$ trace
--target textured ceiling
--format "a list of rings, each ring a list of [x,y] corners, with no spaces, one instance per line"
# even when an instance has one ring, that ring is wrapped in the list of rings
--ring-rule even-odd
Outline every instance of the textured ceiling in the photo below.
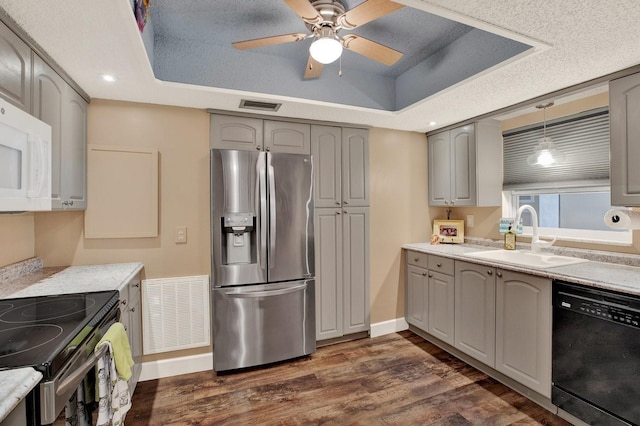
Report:
[[[406,7],[349,31],[344,29],[341,34],[356,34],[403,52],[403,57],[392,66],[387,66],[345,49],[341,60],[325,66],[321,78],[304,80],[303,76],[312,39],[240,51],[232,48],[232,42],[297,32],[309,34],[304,22],[281,0],[265,0],[254,2],[231,0],[192,0],[188,1],[154,0],[150,9],[150,19],[154,36],[151,55],[155,76],[161,80],[309,99],[363,107],[395,111],[406,107],[523,52],[531,46],[451,20],[416,9]],[[361,4],[362,0],[343,1],[348,10]],[[337,74],[342,67],[342,78]]]
[[[596,0],[426,0],[397,0],[413,8],[535,46],[534,53],[518,57],[500,66],[487,70],[397,112],[352,106],[294,96],[266,95],[250,90],[228,89],[161,81],[155,77],[131,12],[129,0],[117,0],[90,2],[83,0],[51,0],[35,2],[20,0],[1,0],[0,6],[57,61],[90,96],[97,98],[236,111],[242,98],[283,102],[276,116],[343,122],[407,130],[424,131],[451,124],[506,107],[570,86],[590,80],[640,63],[640,2],[636,0],[618,0],[611,2]],[[114,85],[99,80],[99,73],[115,73],[119,79]],[[430,127],[431,120],[438,124]]]

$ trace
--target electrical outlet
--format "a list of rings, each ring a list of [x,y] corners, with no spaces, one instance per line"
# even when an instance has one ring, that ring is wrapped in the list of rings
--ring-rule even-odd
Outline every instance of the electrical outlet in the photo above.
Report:
[[[474,227],[474,215],[467,215],[466,218],[466,224],[468,228],[470,228]]]
[[[187,241],[187,227],[185,226],[177,226],[175,232],[175,243],[178,244],[186,243]]]

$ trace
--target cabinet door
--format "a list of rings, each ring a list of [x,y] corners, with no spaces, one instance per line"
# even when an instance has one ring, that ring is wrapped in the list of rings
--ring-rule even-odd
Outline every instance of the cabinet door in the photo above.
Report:
[[[369,151],[368,130],[362,129],[342,128],[342,198],[343,206],[348,207],[355,207],[369,206],[370,202],[369,193]]]
[[[245,150],[262,150],[263,134],[263,120],[254,118],[230,116],[212,114],[210,126],[210,147],[218,149]]]
[[[321,340],[343,336],[343,310],[342,251],[343,243],[342,210],[338,208],[315,209],[315,240],[316,284],[315,288],[316,294],[316,339]]]
[[[86,187],[87,175],[87,102],[68,85],[66,84],[64,93],[63,120],[61,150],[61,189],[62,207],[72,209],[86,209],[87,203],[87,191]]]
[[[62,157],[62,142],[64,93],[66,84],[62,78],[38,56],[34,54],[33,71],[33,115],[51,126],[52,130],[52,147],[51,151],[52,165],[52,208],[57,209],[62,208],[61,187],[62,189],[61,173],[63,168]]]
[[[428,271],[425,269],[411,265],[407,265],[406,294],[407,305],[406,312],[406,319],[408,323],[417,327],[425,331],[429,331],[428,322],[428,302],[429,298]]]
[[[337,127],[323,126],[315,125],[311,127],[311,150],[313,157],[315,177],[315,186],[314,190],[315,202],[315,207],[337,207],[341,206],[341,128]]]
[[[495,292],[496,282],[493,268],[466,262],[455,261],[455,316],[454,325],[455,347],[489,366],[493,367],[495,363]]]
[[[128,336],[134,365],[132,368],[132,375],[128,382],[130,394],[133,395],[137,383],[140,377],[143,351],[142,350],[142,327],[141,304],[141,294],[140,280],[136,277],[128,284],[129,290],[128,323]]]
[[[429,189],[429,204],[433,206],[441,206],[448,205],[451,199],[451,181],[450,158],[449,132],[445,131],[428,137],[428,167]]]
[[[310,139],[311,141],[310,132],[311,132],[309,124],[287,122],[272,121],[264,120],[264,142],[265,150],[278,153],[286,153],[311,155]]]
[[[640,122],[638,118],[640,114],[640,72],[623,78],[611,81],[609,85],[610,109],[610,157],[611,165],[610,170],[611,204],[615,206],[640,206],[640,170],[637,166],[640,162],[640,146],[637,142],[640,138]]]
[[[452,345],[454,344],[454,277],[449,275],[431,271],[429,271],[428,284],[428,332],[443,341]]]
[[[31,72],[32,68],[31,55],[31,49],[17,36],[6,26],[0,21],[0,96],[24,111],[31,113]]]
[[[475,128],[473,124],[469,124],[460,128],[454,129],[450,131],[450,141],[451,171],[452,175],[451,182],[451,205],[458,206],[472,206],[476,204],[476,151]]]
[[[361,207],[343,209],[343,257],[344,321],[344,333],[346,334],[369,330],[369,225],[369,209]]]
[[[551,280],[511,271],[498,271],[497,286],[496,329],[496,369],[544,396],[550,398],[551,392]]]

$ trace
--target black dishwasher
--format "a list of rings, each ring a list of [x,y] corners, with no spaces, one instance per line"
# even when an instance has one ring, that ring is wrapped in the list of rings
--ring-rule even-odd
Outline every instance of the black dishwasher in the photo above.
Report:
[[[609,425],[640,424],[640,297],[556,280],[553,283],[552,385],[552,402],[558,407],[590,424]]]

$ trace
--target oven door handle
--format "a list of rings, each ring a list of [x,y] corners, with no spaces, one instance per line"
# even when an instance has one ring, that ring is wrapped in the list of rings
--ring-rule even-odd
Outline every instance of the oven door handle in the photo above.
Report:
[[[75,370],[67,377],[62,380],[61,384],[57,388],[55,393],[59,396],[63,396],[70,390],[77,387],[80,382],[86,375],[96,364],[98,360],[104,356],[108,349],[109,345],[103,343],[85,362],[82,366]]]

